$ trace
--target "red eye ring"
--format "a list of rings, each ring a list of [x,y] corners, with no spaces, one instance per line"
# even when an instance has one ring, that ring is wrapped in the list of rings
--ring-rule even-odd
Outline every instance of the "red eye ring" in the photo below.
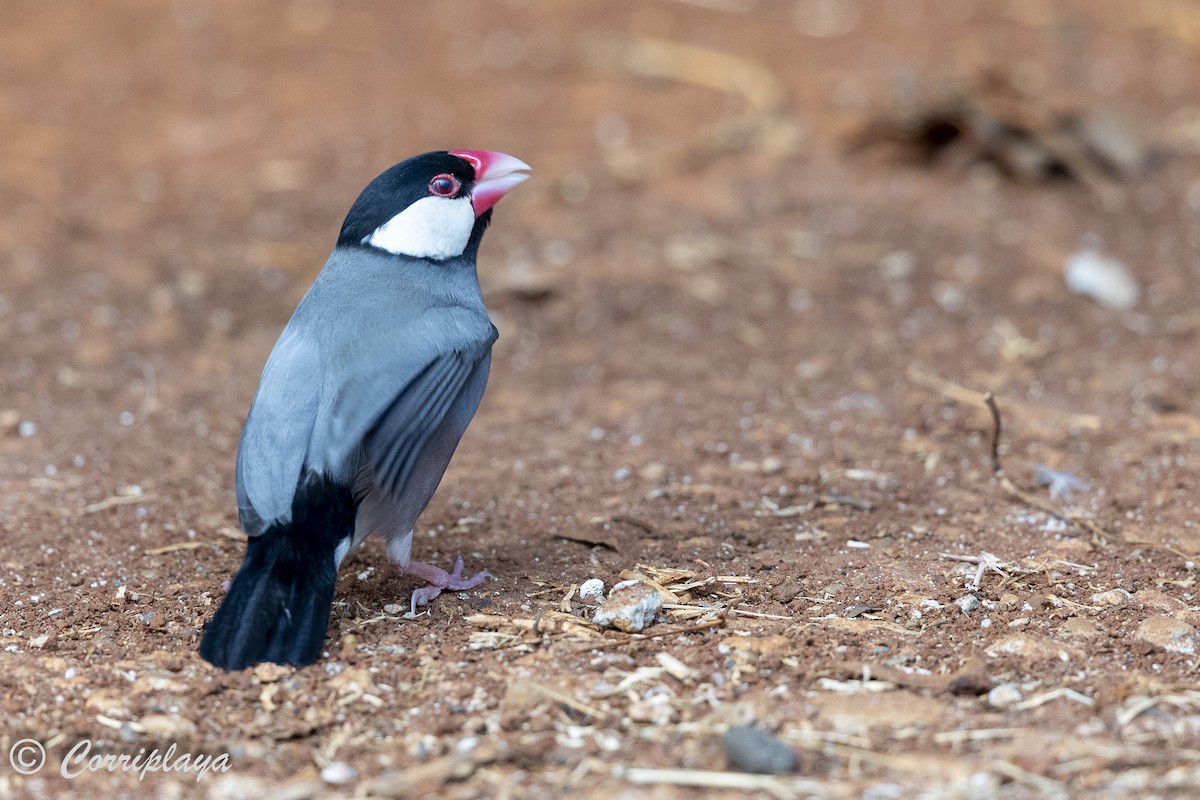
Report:
[[[428,185],[428,190],[431,195],[441,197],[454,197],[459,193],[462,187],[461,181],[453,175],[448,173],[444,173],[436,176],[431,179]]]

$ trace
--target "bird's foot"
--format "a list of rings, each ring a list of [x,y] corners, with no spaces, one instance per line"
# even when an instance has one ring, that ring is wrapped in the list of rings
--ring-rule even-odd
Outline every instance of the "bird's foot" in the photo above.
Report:
[[[411,562],[401,571],[426,581],[428,585],[412,592],[410,616],[415,616],[417,607],[427,605],[444,590],[460,591],[475,588],[492,576],[486,569],[469,578],[462,578],[463,560],[460,555],[456,560],[453,571],[449,573],[439,567],[419,562]]]

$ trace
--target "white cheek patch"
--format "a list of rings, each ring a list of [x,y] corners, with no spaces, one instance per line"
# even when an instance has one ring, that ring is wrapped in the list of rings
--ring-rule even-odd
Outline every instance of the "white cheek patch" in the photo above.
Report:
[[[365,239],[364,243],[398,255],[442,260],[462,255],[468,242],[476,220],[470,197],[465,195],[457,198],[425,197],[415,202],[381,226]]]

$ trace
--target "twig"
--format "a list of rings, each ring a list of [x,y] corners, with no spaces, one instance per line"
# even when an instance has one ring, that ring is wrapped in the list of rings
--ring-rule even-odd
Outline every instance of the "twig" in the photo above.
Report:
[[[1024,701],[1013,706],[1013,710],[1026,710],[1039,707],[1047,703],[1060,698],[1068,699],[1086,706],[1094,706],[1095,701],[1091,698],[1067,687],[1060,687]]]
[[[781,800],[796,800],[800,795],[785,782],[774,776],[745,773],[669,768],[618,768],[614,772],[614,776],[639,784],[673,785],[715,789],[738,789],[748,791],[764,791]],[[814,781],[811,787],[805,787],[804,791],[815,791],[823,795],[824,786]]]
[[[817,497],[815,504],[823,506],[846,506],[859,511],[870,511],[874,510],[875,506],[871,501],[843,494],[824,494]]]
[[[381,614],[360,621],[349,627],[347,631],[353,631],[365,626],[379,622],[385,621],[394,622],[404,619],[404,615],[393,615]]]
[[[58,635],[60,639],[79,639],[86,635],[97,633],[102,629],[101,626],[92,626],[90,627],[65,631]]]
[[[144,551],[144,555],[149,556],[159,555],[179,551],[197,549],[205,546],[209,543],[201,541],[188,541],[168,545]]]
[[[907,369],[906,376],[914,385],[934,391],[946,398],[964,405],[976,407],[981,397],[981,392],[955,383],[913,364]],[[1060,411],[1056,409],[1036,406],[1008,397],[1005,404],[1021,418],[1047,418],[1074,428],[1097,430],[1103,426],[1103,418],[1097,415]]]
[[[990,568],[1004,578],[1009,576],[999,565],[1005,563],[991,553],[985,552],[978,556],[963,556],[941,552],[938,556],[942,559],[978,565],[977,571],[972,583],[974,589],[979,590],[984,573]]]
[[[796,616],[771,614],[763,612],[747,611],[731,607],[727,612],[732,616],[748,617],[784,621],[794,621]],[[664,603],[662,609],[670,611],[694,611],[698,615],[702,615],[721,612],[725,609],[687,604]]]
[[[1002,468],[999,455],[999,445],[1002,429],[1001,415],[993,394],[990,390],[984,396],[984,402],[987,406],[992,416],[993,426],[991,445],[992,470],[994,474],[1002,473]]]
[[[1115,720],[1118,727],[1123,728],[1139,716],[1155,707],[1164,699],[1160,696],[1136,696],[1131,698],[1123,708],[1118,710]]]
[[[1061,795],[1064,788],[1062,783],[1025,769],[1009,762],[999,760],[992,763],[992,769],[1001,775],[1031,786],[1046,794]]]
[[[617,696],[640,684],[659,680],[666,672],[665,667],[643,667],[625,676],[617,685],[602,689],[593,690],[593,695],[599,698],[605,698]]]
[[[579,586],[573,584],[559,603],[559,612],[568,614],[572,612],[571,601],[575,596]]]
[[[135,495],[114,495],[92,504],[86,506],[81,510],[81,515],[86,515],[96,513],[112,507],[139,503],[148,501],[151,496],[144,494],[137,494]]]
[[[580,713],[591,717],[597,720],[605,720],[608,715],[603,711],[595,708],[575,699],[569,695],[539,683],[529,681],[528,686],[535,692],[554,702],[564,705]]]
[[[610,541],[600,539],[595,537],[587,536],[562,534],[558,534],[554,537],[566,541],[584,545],[590,547],[601,547],[613,552],[618,552],[618,547]]]
[[[945,731],[934,734],[933,741],[938,744],[949,744],[953,746],[958,746],[966,742],[988,741],[1002,739],[1010,739],[1029,734],[1031,729],[1023,728],[993,728],[989,729],[972,729]]]
[[[636,634],[626,634],[620,638],[608,639],[598,642],[589,642],[581,645],[579,651],[599,650],[624,645],[632,642],[649,640],[671,636],[696,632],[709,628],[722,627],[726,624],[728,614],[727,611],[718,616],[695,625],[684,625],[667,628],[650,633]]]
[[[1078,525],[1089,531],[1092,535],[1094,544],[1100,547],[1108,546],[1109,540],[1108,533],[1091,518],[1079,513],[1061,509],[1050,502],[1023,491],[1010,481],[1004,473],[999,455],[999,441],[1002,427],[1000,410],[994,396],[990,391],[983,395],[983,401],[990,411],[993,422],[991,453],[993,474],[1002,489],[1013,498],[1064,522]]]

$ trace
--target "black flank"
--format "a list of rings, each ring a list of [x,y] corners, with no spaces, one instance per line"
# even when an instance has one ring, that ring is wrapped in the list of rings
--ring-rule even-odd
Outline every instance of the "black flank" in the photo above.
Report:
[[[246,556],[224,600],[205,631],[199,654],[213,665],[228,670],[237,670],[262,662],[301,665],[311,664],[320,656],[326,633],[336,580],[335,552],[338,545],[352,534],[356,507],[350,489],[313,473],[303,474],[293,499],[291,522],[273,525],[262,534],[249,539]]]

